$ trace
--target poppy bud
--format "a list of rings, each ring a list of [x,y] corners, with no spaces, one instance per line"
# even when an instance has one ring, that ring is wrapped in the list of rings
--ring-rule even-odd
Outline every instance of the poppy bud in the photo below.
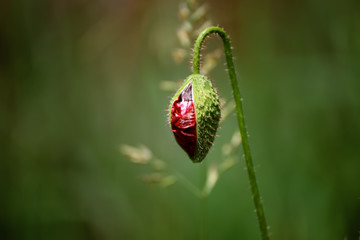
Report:
[[[206,156],[213,143],[220,119],[221,113],[220,101],[215,89],[206,76],[199,74],[193,74],[188,77],[172,99],[170,106],[169,121],[177,143],[185,150],[190,158],[194,162],[201,162]]]

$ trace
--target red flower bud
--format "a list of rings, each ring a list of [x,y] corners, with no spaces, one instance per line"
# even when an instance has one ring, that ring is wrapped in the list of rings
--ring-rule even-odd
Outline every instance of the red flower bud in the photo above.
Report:
[[[186,79],[183,85],[175,95],[171,102],[169,118],[171,127],[177,142],[187,153],[192,161],[196,162],[200,162],[204,159],[213,143],[220,118],[220,102],[217,94],[210,81],[203,75],[197,74],[193,74]]]

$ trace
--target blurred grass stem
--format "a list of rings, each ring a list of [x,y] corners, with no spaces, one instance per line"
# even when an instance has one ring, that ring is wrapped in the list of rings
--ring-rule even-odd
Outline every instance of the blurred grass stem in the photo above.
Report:
[[[204,184],[204,188],[201,191],[201,198],[200,196],[201,202],[201,218],[202,216],[201,223],[201,227],[202,225],[201,231],[201,235],[200,239],[205,240],[207,239],[207,200],[208,196],[204,190],[205,187],[207,183],[207,166],[206,162],[203,162],[201,168],[201,180]]]

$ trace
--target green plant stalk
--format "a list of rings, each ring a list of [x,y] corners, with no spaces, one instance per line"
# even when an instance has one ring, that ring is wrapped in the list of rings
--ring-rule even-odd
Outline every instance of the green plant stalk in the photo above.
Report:
[[[237,118],[241,136],[246,165],[254,203],[260,228],[262,239],[265,240],[269,239],[268,229],[262,204],[259,190],[256,179],[255,172],[250,151],[247,132],[245,124],[241,97],[240,92],[238,87],[238,83],[235,71],[230,41],[228,36],[226,32],[220,27],[213,26],[207,28],[200,33],[196,41],[194,46],[193,59],[193,74],[200,74],[200,53],[202,45],[206,37],[212,34],[218,34],[221,38],[223,42],[225,55],[230,79],[233,92],[234,102],[235,100]]]
[[[207,201],[208,195],[204,194],[203,188],[201,191],[201,213],[202,217],[201,222],[201,234],[200,238],[201,240],[205,240],[208,239],[207,234]],[[207,175],[207,166],[206,162],[204,162],[201,167],[201,182],[203,182],[204,186],[206,185]]]

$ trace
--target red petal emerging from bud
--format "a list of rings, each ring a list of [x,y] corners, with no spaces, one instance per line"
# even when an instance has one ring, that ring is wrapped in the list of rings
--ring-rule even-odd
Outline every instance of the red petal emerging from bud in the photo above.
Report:
[[[180,94],[177,100],[175,100],[171,108],[171,124],[172,130],[177,141],[180,146],[186,151],[190,158],[194,158],[196,149],[197,136],[196,131],[196,118],[193,98],[192,89],[192,82],[190,82],[183,90]]]

